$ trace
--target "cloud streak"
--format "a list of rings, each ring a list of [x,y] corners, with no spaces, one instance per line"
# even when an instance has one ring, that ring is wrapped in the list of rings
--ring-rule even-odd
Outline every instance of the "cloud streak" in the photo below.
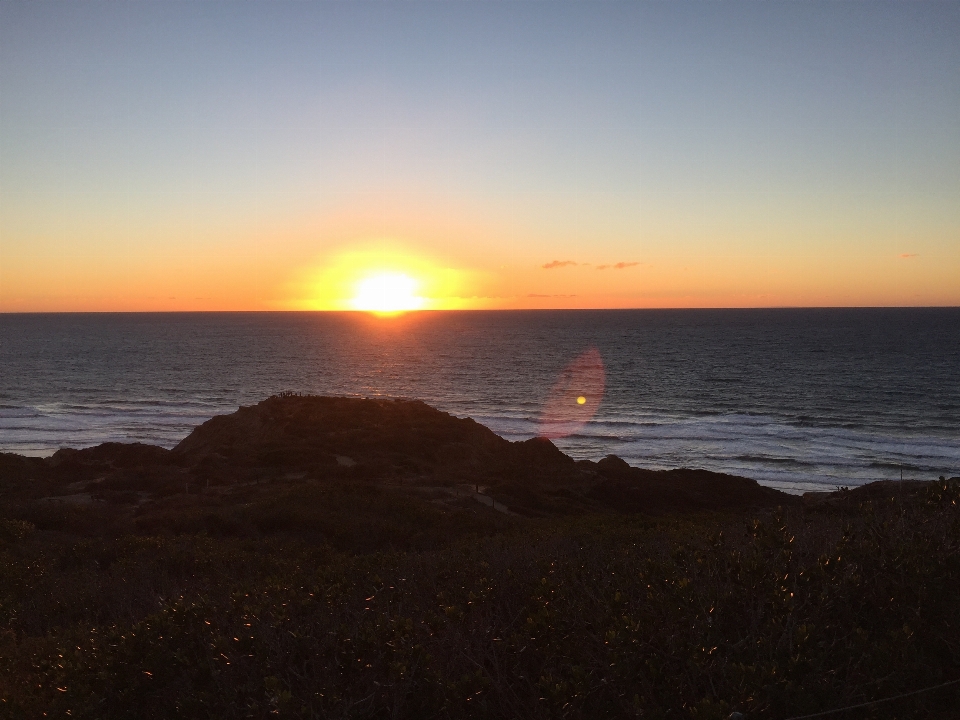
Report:
[[[581,263],[570,260],[555,260],[541,265],[541,268],[547,270],[571,266],[589,266],[592,264],[587,262]],[[602,270],[611,269],[620,270],[637,266],[641,264],[640,262],[619,262],[612,264],[602,264],[594,266],[596,270]]]
[[[610,268],[620,270],[640,265],[640,262],[619,262],[611,265],[607,264],[595,266],[597,270],[604,270]]]

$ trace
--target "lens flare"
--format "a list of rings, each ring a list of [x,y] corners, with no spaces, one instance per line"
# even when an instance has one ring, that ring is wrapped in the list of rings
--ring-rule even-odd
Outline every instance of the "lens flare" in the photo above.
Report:
[[[605,387],[605,371],[601,356],[597,348],[591,348],[576,358],[562,371],[545,404],[539,423],[538,436],[548,438],[559,438],[571,435],[579,431],[595,414],[602,399]]]

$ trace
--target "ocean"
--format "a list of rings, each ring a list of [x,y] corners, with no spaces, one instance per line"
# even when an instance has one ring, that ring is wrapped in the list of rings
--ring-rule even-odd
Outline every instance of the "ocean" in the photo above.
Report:
[[[696,467],[742,475],[786,491],[828,490],[885,479],[924,479],[960,475],[960,308],[824,309],[423,312],[388,318],[352,313],[0,314],[0,450],[44,457],[60,447],[85,447],[107,441],[142,442],[172,447],[202,421],[283,391],[328,395],[417,398],[454,415],[473,418],[511,441],[537,435],[553,389],[585,353],[598,353],[606,383],[591,420],[554,443],[575,458],[599,459],[611,452],[638,466],[652,468]]]

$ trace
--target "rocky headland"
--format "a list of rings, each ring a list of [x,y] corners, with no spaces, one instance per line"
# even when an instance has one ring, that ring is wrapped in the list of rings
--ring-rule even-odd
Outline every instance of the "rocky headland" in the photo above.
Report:
[[[683,469],[656,471],[637,468],[612,455],[597,462],[571,459],[544,437],[520,442],[509,442],[473,420],[454,417],[417,400],[352,398],[282,395],[204,422],[171,450],[144,444],[107,443],[81,450],[62,449],[45,460],[0,453],[0,494],[33,498],[54,497],[66,503],[101,502],[139,507],[141,516],[152,502],[175,495],[206,494],[223,497],[252,486],[334,482],[373,485],[419,493],[434,490],[434,502],[481,496],[491,499],[488,506],[519,515],[536,515],[591,512],[661,513],[795,505],[800,498],[762,486],[750,479],[701,470]]]

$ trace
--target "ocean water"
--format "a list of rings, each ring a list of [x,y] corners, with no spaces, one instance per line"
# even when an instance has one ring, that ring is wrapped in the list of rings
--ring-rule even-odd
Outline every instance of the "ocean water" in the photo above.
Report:
[[[876,480],[960,475],[960,308],[934,309],[825,309],[483,312],[415,313],[388,319],[350,313],[0,314],[0,451],[45,456],[62,447],[84,447],[107,441],[138,441],[172,447],[200,422],[284,390],[328,395],[416,397],[458,416],[470,416],[511,440],[533,437],[558,379],[583,353],[596,349],[603,364],[606,389],[591,421],[555,443],[574,457],[596,459],[613,452],[635,465],[652,468],[698,467],[748,476],[770,486],[797,492],[857,485]]]

